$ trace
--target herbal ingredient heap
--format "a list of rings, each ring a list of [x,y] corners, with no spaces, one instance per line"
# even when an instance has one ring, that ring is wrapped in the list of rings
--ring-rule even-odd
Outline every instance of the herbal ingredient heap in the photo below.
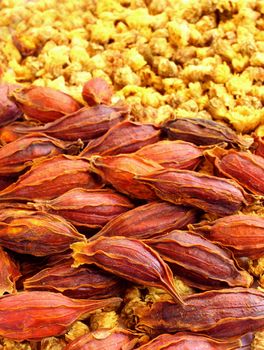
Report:
[[[177,349],[213,349],[261,349],[263,341],[264,317],[263,265],[264,247],[264,221],[262,205],[264,193],[264,176],[263,139],[255,135],[243,137],[222,123],[193,118],[171,119],[160,126],[133,121],[128,105],[123,102],[112,103],[113,90],[104,79],[94,77],[83,86],[84,106],[65,93],[46,87],[1,85],[1,98],[0,199],[0,325],[1,349],[34,349],[83,350],[92,348],[113,350],[132,349],[144,350]]]

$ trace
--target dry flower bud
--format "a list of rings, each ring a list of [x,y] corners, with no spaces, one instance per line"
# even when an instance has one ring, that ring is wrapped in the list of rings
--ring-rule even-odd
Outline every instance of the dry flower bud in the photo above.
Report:
[[[15,90],[11,93],[12,98],[19,107],[30,119],[34,119],[44,123],[47,123],[55,120],[63,116],[63,115],[72,113],[76,111],[81,108],[80,104],[69,95],[57,90],[47,87],[34,86],[30,86]]]
[[[104,135],[97,139],[90,141],[86,147],[80,154],[80,156],[87,157],[96,154],[104,156],[105,155],[113,155],[122,153],[131,153],[136,151],[147,144],[151,144],[158,141],[160,134],[160,130],[156,127],[154,125],[137,123],[126,120],[119,123],[110,128]]]
[[[76,267],[83,264],[95,264],[103,269],[135,283],[147,286],[157,287],[166,290],[178,303],[183,301],[177,292],[173,280],[173,274],[168,266],[155,251],[141,241],[135,239],[118,236],[112,237],[100,237],[97,239],[90,242],[79,242],[72,244],[74,263]]]
[[[0,336],[19,341],[28,340],[40,340],[45,337],[54,336],[58,336],[65,333],[71,324],[78,319],[98,309],[104,308],[109,306],[114,307],[120,304],[123,299],[117,298],[110,298],[102,300],[94,300],[72,299],[61,294],[43,291],[28,291],[10,295],[4,296],[0,298]]]
[[[188,224],[195,223],[198,217],[198,213],[195,209],[165,202],[152,202],[147,204],[139,206],[126,212],[111,220],[95,235],[91,238],[92,240],[100,236],[122,236],[140,239],[145,239],[164,234],[174,229],[182,229],[186,228]]]
[[[223,216],[231,214],[235,212],[241,208],[243,204],[248,204],[247,200],[252,198],[246,194],[240,186],[233,181],[188,170],[166,169],[164,170],[159,170],[143,176],[136,176],[137,181],[141,182],[150,186],[155,192],[158,197],[162,199],[173,203],[193,206],[203,210],[206,212]]]
[[[111,99],[113,94],[113,90],[111,86],[103,79],[99,77],[90,80],[84,84],[82,92],[83,99],[91,106],[98,104],[111,104]]]
[[[15,284],[21,275],[19,269],[18,265],[15,262],[9,255],[9,254],[2,249],[2,247],[0,247],[0,296],[1,296],[6,293],[15,293],[16,291],[16,286]]]
[[[72,156],[60,155],[52,158],[43,160],[39,162],[34,163],[32,167],[25,174],[21,175],[17,181],[0,192],[0,199],[21,199],[26,200],[47,199],[51,199],[56,197],[75,187],[94,188],[100,187],[100,185],[95,181],[90,173],[90,166],[87,160]]]
[[[134,154],[121,154],[123,155],[107,156],[94,156],[90,158],[92,171],[101,176],[104,182],[109,183],[118,191],[140,199],[150,199],[148,200],[156,199],[156,196],[154,192],[149,186],[139,182],[135,177],[138,175],[146,175],[153,172],[153,171],[163,169],[159,164],[153,161],[144,159]]]
[[[203,152],[194,144],[187,142],[179,140],[173,141],[164,140],[164,141],[157,142],[146,146],[137,151],[136,154],[146,159],[149,159],[156,162],[165,168],[185,169],[194,170],[198,166],[201,161],[203,157]]]
[[[109,221],[119,215],[134,207],[134,205],[124,196],[118,193],[108,189],[102,189],[90,190],[82,188],[75,188],[52,200],[38,203],[32,205],[38,208],[61,216],[70,222],[77,226],[83,226],[91,228],[101,228]]]
[[[9,97],[10,93],[21,86],[14,84],[0,84],[0,126],[2,126],[10,123],[22,116],[22,112],[17,106]]]

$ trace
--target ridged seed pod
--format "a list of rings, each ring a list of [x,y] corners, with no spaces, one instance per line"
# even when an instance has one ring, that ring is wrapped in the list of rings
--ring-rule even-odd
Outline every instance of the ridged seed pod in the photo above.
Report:
[[[12,122],[22,116],[23,113],[17,106],[9,97],[9,96],[15,89],[20,88],[20,85],[12,84],[0,84],[0,126],[6,125]]]
[[[2,247],[0,247],[0,296],[1,296],[6,293],[15,293],[16,291],[16,282],[19,278],[21,275],[18,264],[10,257],[8,253],[4,251]]]

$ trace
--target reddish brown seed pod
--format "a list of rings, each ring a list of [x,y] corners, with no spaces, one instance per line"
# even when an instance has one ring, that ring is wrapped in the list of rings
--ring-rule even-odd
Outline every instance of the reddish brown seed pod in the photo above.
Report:
[[[242,186],[251,192],[256,195],[264,195],[264,159],[260,156],[257,155],[250,152],[240,152],[233,150],[224,150],[219,147],[215,147],[214,149],[206,151],[205,153],[209,158],[213,159],[214,164],[220,174],[227,177],[235,180]]]
[[[151,124],[147,124],[137,123],[127,120],[125,120],[117,124],[112,127],[102,136],[96,139],[90,141],[83,151],[79,155],[85,157],[89,157],[92,155],[112,155],[135,152],[143,146],[154,143],[159,141],[160,131],[158,128]]]
[[[105,105],[111,104],[111,99],[113,94],[113,90],[111,85],[104,80],[103,78],[98,77],[90,80],[84,84],[82,92],[83,99],[91,106],[98,104],[107,104]]]
[[[25,290],[43,290],[55,292],[59,292],[71,298],[90,299],[102,299],[110,297],[118,296],[124,288],[124,284],[122,280],[117,277],[102,270],[96,267],[86,265],[76,268],[70,267],[73,263],[73,259],[66,259],[65,261],[59,262],[53,266],[44,268],[36,274],[25,279],[23,284]]]
[[[1,296],[6,293],[15,293],[16,291],[16,282],[19,278],[21,275],[18,265],[9,255],[8,253],[4,251],[2,247],[0,247],[0,296]]]
[[[112,237],[100,237],[97,239],[90,242],[78,242],[72,245],[74,262],[73,266],[77,267],[83,264],[95,264],[103,269],[135,283],[150,286],[157,287],[165,290],[178,302],[183,302],[176,290],[174,284],[172,272],[168,266],[155,251],[141,241],[134,239],[118,236]]]
[[[16,90],[12,92],[11,97],[19,107],[29,118],[37,120],[43,123],[47,123],[55,120],[63,116],[63,115],[72,113],[76,111],[81,108],[80,104],[69,95],[60,91],[47,87],[33,86],[28,87],[24,87]]]
[[[164,260],[172,267],[173,271],[177,274],[177,267],[179,266],[181,270],[181,275],[188,285],[204,290],[217,288],[234,287],[250,287],[253,282],[252,276],[246,271],[238,267],[234,261],[232,255],[229,251],[214,244],[202,236],[191,232],[175,230],[161,236],[145,240],[148,245],[159,253]],[[193,282],[191,273],[195,274],[196,278]]]
[[[146,160],[134,154],[123,154],[125,155],[105,156],[104,157],[98,156],[94,156],[90,159],[92,171],[101,176],[104,182],[111,184],[116,190],[135,198],[151,200],[156,198],[154,191],[149,186],[139,182],[135,177],[138,175],[144,175],[154,172],[152,171],[163,169],[158,163],[148,160]]]
[[[100,236],[122,236],[140,239],[145,239],[164,234],[174,229],[182,229],[186,228],[188,224],[195,223],[199,215],[195,209],[165,202],[153,202],[139,206],[126,212],[111,220],[95,235],[91,237],[91,240]]]
[[[145,344],[135,349],[138,350],[198,350],[236,350],[240,348],[241,344],[240,340],[227,341],[223,341],[215,339],[202,335],[198,335],[190,333],[184,332],[180,332],[175,334],[163,334],[153,339],[146,344]]]
[[[89,190],[82,188],[75,188],[53,199],[54,200],[39,202],[32,205],[48,212],[60,215],[70,222],[77,226],[84,226],[90,228],[101,228],[110,220],[134,207],[130,200],[124,196],[118,193],[108,189],[103,189]]]
[[[207,212],[221,216],[232,214],[237,211],[252,198],[244,192],[242,188],[234,181],[187,170],[167,169],[163,170],[159,170],[146,175],[139,175],[135,177],[138,181],[148,185],[155,191],[156,195],[162,199],[173,203],[193,206],[202,209]]]
[[[23,113],[17,106],[9,97],[9,96],[15,89],[20,88],[20,85],[14,84],[0,84],[0,126],[3,126],[8,124],[12,122],[22,116]]]
[[[158,142],[146,146],[137,151],[136,154],[146,159],[149,159],[156,162],[165,168],[185,169],[194,170],[200,163],[203,157],[203,153],[199,147],[189,142],[181,141],[182,140],[172,141],[165,140]]]
[[[29,340],[40,340],[45,337],[54,336],[58,336],[65,333],[74,321],[96,310],[110,306],[115,307],[119,305],[122,299],[118,298],[112,298],[101,300],[95,300],[71,299],[59,293],[55,293],[43,291],[27,291],[11,295],[4,296],[0,298],[0,336],[18,341]]]
[[[255,136],[254,139],[255,141],[253,147],[254,145],[254,154],[258,155],[259,156],[264,157],[264,138],[262,137]]]
[[[36,256],[44,256],[66,251],[72,243],[84,240],[86,238],[81,234],[70,224],[60,216],[30,210],[15,208],[6,208],[2,207],[0,219],[0,245],[13,251],[24,254],[28,254]]]
[[[152,334],[171,333],[179,331],[189,331],[203,333],[218,339],[236,339],[248,333],[262,330],[264,326],[264,293],[256,289],[250,288],[230,288],[226,289],[209,291],[188,296],[184,300],[185,304],[175,303],[168,301],[154,303],[151,307],[142,308],[142,306],[137,308],[136,314],[139,319],[136,329],[145,331]]]
[[[39,162],[34,163],[32,167],[24,174],[20,176],[18,180],[0,192],[0,199],[8,199],[35,200],[39,199],[46,200],[59,196],[69,190],[76,187],[93,188],[97,188],[102,186],[97,182],[96,182],[90,173],[90,166],[88,161],[79,157],[60,155],[52,158],[43,160]]]
[[[5,126],[0,129],[0,143],[3,145],[7,144],[16,140],[21,137],[31,133],[31,127],[35,126],[35,124],[30,121],[24,121],[20,122],[14,122]]]

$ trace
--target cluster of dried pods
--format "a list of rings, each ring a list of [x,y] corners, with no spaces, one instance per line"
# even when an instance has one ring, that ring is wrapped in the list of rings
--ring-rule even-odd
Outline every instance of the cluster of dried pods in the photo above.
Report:
[[[264,142],[256,137],[253,144],[224,125],[211,121],[184,118],[170,121],[161,126],[138,123],[130,119],[128,106],[122,103],[111,105],[112,90],[102,79],[93,79],[83,86],[83,97],[88,105],[82,106],[66,94],[49,88],[35,87],[1,86],[0,130],[2,146],[0,150],[0,294],[0,336],[18,341],[31,340],[38,341],[45,337],[62,335],[78,319],[85,319],[96,310],[110,307],[121,313],[126,288],[130,285],[160,288],[166,292],[160,300],[135,306],[133,310],[134,323],[131,329],[123,327],[99,330],[85,334],[66,345],[65,350],[101,348],[110,350],[133,349],[195,349],[218,349],[224,350],[239,349],[242,335],[264,329],[264,292],[251,287],[254,281],[241,257],[256,259],[264,255],[264,217],[243,213],[243,209],[260,202],[264,194]],[[185,297],[179,294],[174,282],[173,276],[178,276],[197,292]]]

